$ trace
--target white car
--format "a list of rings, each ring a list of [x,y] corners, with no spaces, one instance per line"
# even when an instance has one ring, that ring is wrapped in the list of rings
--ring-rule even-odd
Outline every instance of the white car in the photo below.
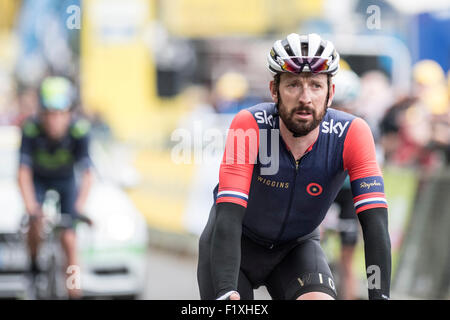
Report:
[[[17,150],[20,142],[20,130],[15,127],[0,127],[0,205],[2,209],[0,215],[0,298],[25,298],[29,284],[25,276],[29,263],[27,251],[24,239],[19,232],[21,220],[25,211],[19,189],[16,181],[16,177],[18,160],[18,154]]]
[[[142,294],[146,281],[146,268],[148,236],[148,231],[146,221],[117,182],[115,177],[108,178],[103,170],[96,170],[95,181],[87,201],[85,214],[91,218],[94,224],[92,228],[80,223],[76,226],[77,234],[79,265],[81,272],[78,278],[84,297],[115,298],[139,298]],[[25,212],[16,177],[18,161],[18,150],[20,142],[20,129],[16,127],[0,127],[0,204],[2,208],[0,215],[0,297],[15,298],[27,298],[26,293],[28,283],[25,275],[29,264],[27,250],[24,242],[24,238],[20,236],[20,224]],[[111,166],[111,162],[106,165],[107,156],[98,151],[103,149],[94,139],[91,148],[93,161],[96,168]],[[119,164],[113,171],[117,172],[121,169]]]
[[[108,183],[97,181],[92,188],[87,205],[86,214],[92,219],[94,224],[92,228],[84,224],[78,224],[77,229],[77,234],[81,272],[81,288],[85,297],[106,297],[139,298],[142,294],[146,284],[146,257],[148,240],[147,227],[145,220],[135,208],[128,196],[118,187]]]

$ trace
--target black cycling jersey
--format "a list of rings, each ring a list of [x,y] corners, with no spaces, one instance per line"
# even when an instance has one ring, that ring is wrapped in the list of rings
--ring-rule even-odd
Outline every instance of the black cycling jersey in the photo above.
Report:
[[[35,118],[31,118],[25,122],[22,132],[22,139],[20,149],[20,164],[30,167],[33,171],[34,176],[51,179],[68,178],[74,176],[74,168],[75,164],[83,168],[88,168],[91,164],[88,148],[89,142],[89,132],[90,126],[88,121],[83,119],[76,119],[72,120],[67,133],[61,140],[55,141],[49,138],[46,134],[39,120]]]

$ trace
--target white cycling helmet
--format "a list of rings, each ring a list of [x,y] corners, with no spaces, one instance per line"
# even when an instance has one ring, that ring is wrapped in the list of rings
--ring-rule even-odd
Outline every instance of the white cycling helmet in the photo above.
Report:
[[[330,41],[322,39],[319,35],[314,33],[306,35],[299,35],[295,33],[291,33],[285,39],[276,41],[267,57],[269,70],[274,75],[285,72],[298,73],[305,72],[322,73],[329,74],[333,76],[339,71],[339,55],[335,49],[334,45]]]

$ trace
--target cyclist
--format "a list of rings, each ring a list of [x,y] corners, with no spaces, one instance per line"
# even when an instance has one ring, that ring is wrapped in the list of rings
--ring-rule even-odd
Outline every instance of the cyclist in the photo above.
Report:
[[[89,123],[81,118],[77,119],[72,114],[76,96],[75,89],[71,82],[67,79],[62,77],[47,77],[42,81],[39,91],[40,110],[37,117],[28,119],[23,126],[19,160],[18,181],[27,213],[29,214],[30,228],[28,234],[28,243],[31,261],[31,271],[34,275],[39,272],[37,257],[40,241],[40,232],[42,225],[42,204],[47,190],[52,189],[57,191],[60,195],[61,213],[72,217],[81,216],[92,182],[91,162],[88,151],[89,133]],[[76,238],[73,223],[74,219],[69,219],[73,222],[61,232],[61,242],[66,258],[67,266],[77,265],[76,246]],[[80,186],[77,190],[75,182],[75,164],[79,167],[81,174]],[[74,289],[68,289],[70,299],[80,297],[80,290]]]
[[[338,72],[339,55],[330,41],[323,40],[318,34],[300,35],[294,33],[275,42],[268,56],[268,66],[275,78],[270,83],[270,91],[274,103],[263,103],[239,112],[232,121],[219,174],[219,182],[214,191],[215,202],[211,210],[209,220],[199,240],[198,280],[201,299],[253,299],[253,289],[265,284],[272,299],[336,299],[336,292],[332,275],[319,241],[318,227],[336,196],[348,172],[350,178],[354,204],[363,232],[370,299],[389,299],[391,265],[390,242],[387,225],[388,215],[381,172],[376,162],[373,137],[367,124],[361,119],[347,113],[329,108],[335,92],[332,77]]]

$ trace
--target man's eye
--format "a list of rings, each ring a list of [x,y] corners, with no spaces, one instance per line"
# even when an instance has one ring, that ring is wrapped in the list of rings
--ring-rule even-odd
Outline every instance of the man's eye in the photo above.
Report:
[[[323,87],[321,86],[323,85],[316,83],[315,83],[314,82],[313,87],[318,89]]]

